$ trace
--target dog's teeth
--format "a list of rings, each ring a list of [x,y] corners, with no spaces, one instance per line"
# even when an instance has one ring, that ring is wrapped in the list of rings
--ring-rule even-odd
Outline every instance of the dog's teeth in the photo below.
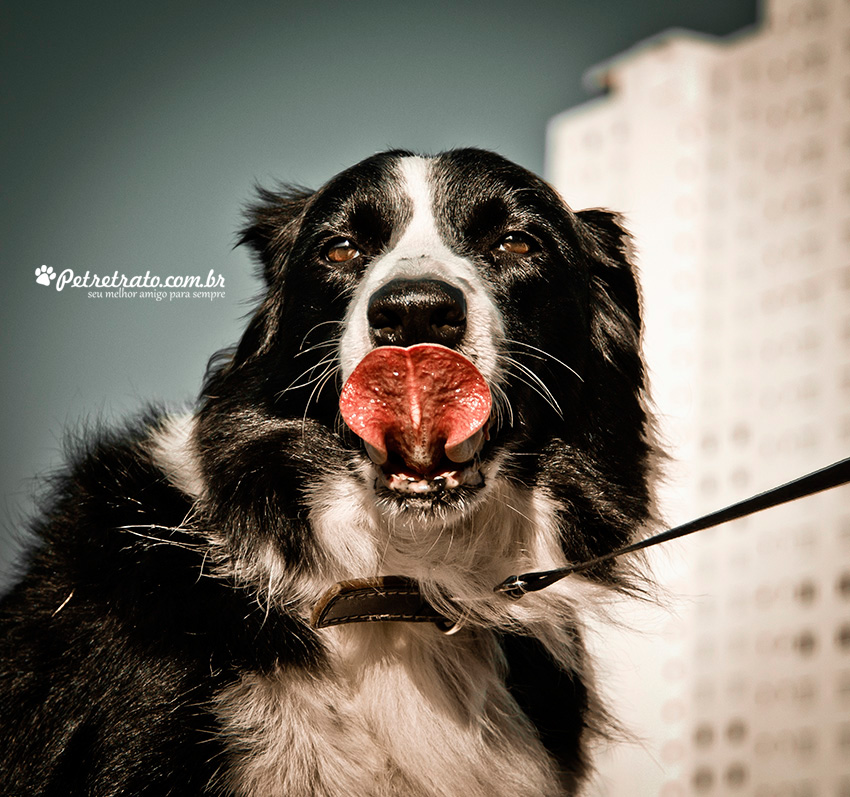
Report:
[[[376,465],[382,465],[386,463],[388,459],[388,452],[385,450],[381,450],[364,441],[364,446],[369,457]]]
[[[480,428],[475,434],[460,443],[445,450],[446,455],[451,462],[460,463],[465,463],[472,459],[481,447],[484,441],[484,432]]]

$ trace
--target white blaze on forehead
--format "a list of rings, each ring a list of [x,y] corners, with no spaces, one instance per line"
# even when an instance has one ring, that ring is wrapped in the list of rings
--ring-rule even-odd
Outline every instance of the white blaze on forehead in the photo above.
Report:
[[[443,260],[455,257],[445,244],[438,229],[434,213],[432,166],[431,161],[421,157],[406,157],[399,160],[398,168],[404,192],[412,207],[410,219],[401,237],[389,254],[399,258],[411,257],[416,258],[432,257],[436,260]]]
[[[368,267],[349,305],[340,346],[340,361],[343,380],[347,379],[362,358],[374,347],[369,332],[367,314],[370,297],[382,286],[394,279],[439,279],[463,291],[467,306],[467,328],[459,350],[469,357],[488,380],[495,378],[497,367],[497,341],[503,334],[501,316],[490,295],[489,289],[472,261],[458,255],[449,248],[439,230],[447,223],[435,215],[433,168],[432,160],[421,157],[405,157],[398,160],[397,169],[401,192],[410,204],[411,212],[407,226],[393,236],[394,243],[389,251],[375,259]]]

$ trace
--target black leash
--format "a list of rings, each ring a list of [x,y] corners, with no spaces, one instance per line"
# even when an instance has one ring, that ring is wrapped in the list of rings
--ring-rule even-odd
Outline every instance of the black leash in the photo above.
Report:
[[[850,482],[850,458],[846,458],[822,469],[727,507],[591,560],[548,571],[532,572],[509,577],[495,587],[494,591],[516,599],[529,592],[541,590],[569,575],[583,571],[616,557],[641,550],[706,529],[776,506]]]

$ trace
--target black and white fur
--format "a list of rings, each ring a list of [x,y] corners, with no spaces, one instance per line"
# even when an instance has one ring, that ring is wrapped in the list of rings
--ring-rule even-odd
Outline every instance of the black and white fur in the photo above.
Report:
[[[120,432],[102,432],[78,442],[34,529],[38,539],[24,575],[0,608],[0,791],[5,795],[148,795],[489,797],[575,795],[588,775],[588,746],[606,727],[582,641],[581,613],[603,593],[632,584],[622,565],[606,565],[515,602],[492,591],[509,574],[591,558],[629,541],[650,518],[650,456],[640,344],[639,299],[626,236],[614,215],[603,211],[571,212],[545,182],[495,154],[459,149],[430,158],[395,151],[374,156],[335,177],[320,190],[262,190],[241,237],[260,263],[267,290],[237,348],[214,357],[197,409],[186,417],[153,410]],[[495,401],[488,438],[461,486],[415,494],[389,489],[358,439],[339,420],[340,385],[381,338],[369,319],[370,298],[391,280],[436,282],[462,291],[466,312],[449,341],[487,378]],[[461,627],[451,636],[431,624],[365,623],[313,631],[307,620],[319,597],[338,580],[385,574],[407,575]],[[329,258],[330,248],[345,245],[356,254],[343,263]],[[400,346],[427,341],[401,332]]]

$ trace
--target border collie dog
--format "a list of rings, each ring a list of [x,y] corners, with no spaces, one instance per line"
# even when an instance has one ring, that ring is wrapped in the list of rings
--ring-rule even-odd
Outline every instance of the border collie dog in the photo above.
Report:
[[[238,346],[214,356],[195,412],[177,416],[154,408],[121,431],[101,431],[73,444],[68,468],[53,480],[25,573],[0,606],[0,792],[5,795],[229,795],[233,797],[548,797],[578,794],[588,775],[590,743],[613,726],[598,699],[583,641],[581,614],[610,592],[635,589],[638,575],[611,561],[514,601],[493,587],[511,574],[589,560],[631,541],[651,519],[650,476],[653,454],[645,397],[639,298],[627,235],[613,214],[599,210],[572,212],[544,181],[493,153],[464,148],[428,158],[397,150],[376,155],[339,174],[316,192],[292,188],[260,191],[240,235],[260,266],[266,289]]]

